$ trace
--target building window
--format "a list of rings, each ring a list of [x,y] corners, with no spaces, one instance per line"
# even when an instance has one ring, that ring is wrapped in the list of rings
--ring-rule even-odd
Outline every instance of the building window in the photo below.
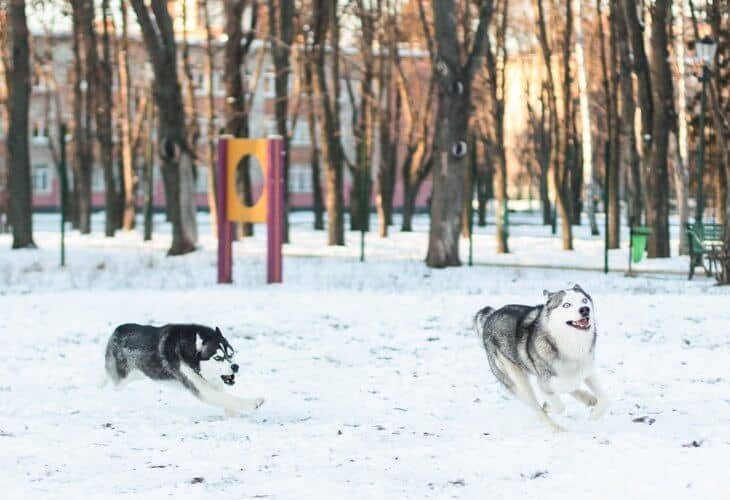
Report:
[[[52,175],[51,170],[47,164],[37,164],[32,166],[32,189],[34,193],[50,193],[52,190]]]
[[[92,192],[105,192],[105,183],[104,176],[103,172],[101,168],[94,167],[92,170]]]
[[[48,143],[48,139],[44,121],[37,121],[33,123],[32,132],[32,138],[31,143],[38,145],[43,145]]]
[[[293,145],[306,145],[310,144],[310,140],[309,127],[307,122],[306,124],[302,119],[296,121],[296,127],[291,132],[291,141]],[[291,128],[291,123],[289,125]]]
[[[311,174],[311,168],[309,165],[295,164],[291,164],[289,171],[289,189],[290,193],[308,194],[313,192]]]
[[[208,193],[208,176],[209,172],[208,171],[209,167],[198,167],[196,172],[197,176],[196,181],[196,193]]]
[[[263,74],[263,96],[266,98],[270,98],[275,97],[275,73],[272,71],[268,71]]]

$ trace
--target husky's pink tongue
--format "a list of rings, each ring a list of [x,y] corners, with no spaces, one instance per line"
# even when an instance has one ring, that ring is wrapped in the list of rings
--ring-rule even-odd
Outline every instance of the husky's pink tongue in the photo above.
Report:
[[[590,325],[590,321],[588,318],[584,318],[582,319],[577,321],[576,324],[582,328],[588,328]]]

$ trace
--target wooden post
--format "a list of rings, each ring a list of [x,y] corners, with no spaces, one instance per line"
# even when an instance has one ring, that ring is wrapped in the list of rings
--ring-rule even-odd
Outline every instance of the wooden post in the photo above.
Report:
[[[282,247],[284,232],[284,203],[283,153],[283,141],[281,137],[271,137],[268,143],[268,163],[266,187],[268,191],[267,224],[267,283],[281,283],[283,279]]]
[[[217,191],[218,203],[217,207],[218,213],[217,221],[218,227],[218,274],[217,279],[218,283],[232,283],[232,240],[233,230],[232,225],[227,216],[227,158],[228,160],[227,150],[228,138],[220,138],[218,142],[217,171]]]

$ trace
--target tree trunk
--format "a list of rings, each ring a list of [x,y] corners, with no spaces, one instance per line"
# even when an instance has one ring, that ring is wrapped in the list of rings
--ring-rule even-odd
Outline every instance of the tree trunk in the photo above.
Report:
[[[670,18],[670,0],[656,0],[652,18],[650,71],[652,84],[653,109],[654,115],[652,131],[652,139],[653,145],[647,179],[647,192],[649,203],[647,214],[648,223],[652,231],[652,235],[648,242],[648,257],[670,257],[668,213],[669,205],[669,190],[667,161],[669,133],[674,122],[674,109],[672,93],[671,72],[669,65],[667,26]]]
[[[92,124],[94,112],[94,89],[96,82],[97,59],[96,44],[93,21],[93,2],[89,0],[72,0],[72,17],[74,37],[73,49],[74,53],[74,158],[74,179],[76,199],[76,225],[82,234],[91,233],[91,188],[93,168],[93,153]]]
[[[226,121],[225,128],[226,133],[236,137],[249,137],[249,113],[247,84],[241,75],[241,67],[246,68],[246,59],[251,43],[257,20],[256,9],[252,9],[252,15],[249,33],[245,40],[242,27],[243,12],[247,4],[246,0],[233,0],[224,2],[225,16],[225,31],[227,38],[224,49],[224,77],[226,92],[225,117]],[[252,204],[253,198],[249,164],[245,160],[242,175],[237,178],[237,189],[247,204]],[[253,235],[253,225],[245,222],[242,226],[243,235],[249,236]]]
[[[425,146],[422,144],[409,146],[403,163],[402,170],[403,191],[404,195],[402,213],[401,232],[412,232],[412,221],[416,208],[416,202],[421,185],[430,172],[433,159],[433,157],[423,160]]]
[[[607,164],[605,168],[610,170],[610,184],[606,186],[608,197],[607,217],[609,218],[608,231],[608,249],[620,249],[620,200],[621,160],[620,155],[621,151],[619,130],[621,125],[621,121],[618,111],[618,96],[617,87],[619,76],[617,67],[618,39],[618,27],[620,19],[618,13],[620,6],[615,1],[610,4],[609,23],[609,48],[605,51],[602,19],[599,33],[601,42],[601,59],[603,75],[603,83],[606,100],[607,129],[609,151]]]
[[[557,100],[555,90],[555,80],[552,69],[552,52],[549,44],[546,23],[546,18],[542,0],[537,0],[539,38],[543,60],[547,75],[545,84],[547,95],[547,102],[549,111],[550,149],[550,162],[552,166],[553,181],[555,188],[555,198],[556,212],[560,215],[562,222],[562,236],[563,248],[567,250],[572,249],[572,229],[567,206],[568,195],[564,187],[567,167],[565,154],[567,146],[564,142],[559,126]],[[563,122],[567,121],[569,115],[569,109],[565,109],[563,115]],[[569,76],[569,65],[567,60],[564,64],[565,73]],[[570,99],[564,96],[565,106],[569,108],[570,104]],[[564,50],[569,45],[568,36],[565,36]],[[569,82],[568,82],[566,95],[570,94]],[[564,129],[569,132],[568,124],[564,123]],[[570,12],[570,2],[566,3]]]
[[[624,12],[620,5],[616,5],[611,8],[615,16],[617,45],[620,65],[619,81],[621,100],[620,104],[621,116],[620,124],[625,146],[624,150],[628,152],[627,158],[624,163],[628,165],[627,172],[627,189],[628,195],[627,212],[629,225],[638,226],[643,225],[643,191],[641,169],[641,165],[636,142],[635,117],[636,106],[634,100],[634,94],[632,76],[632,56]],[[611,0],[618,4],[619,0]]]
[[[324,210],[322,190],[320,175],[320,155],[315,106],[315,96],[313,87],[313,83],[311,54],[308,51],[306,63],[304,63],[305,81],[305,85],[308,105],[307,110],[308,127],[310,139],[310,159],[313,196],[314,226],[314,230],[324,230]]]
[[[376,203],[379,225],[379,235],[385,238],[388,234],[388,228],[392,223],[393,201],[397,163],[397,154],[401,125],[401,95],[394,87],[393,68],[398,64],[399,54],[396,23],[394,18],[390,16],[385,20],[385,15],[381,10],[380,15],[381,23],[386,24],[385,29],[381,29],[380,46],[388,47],[388,56],[380,56],[379,92],[379,101],[382,111],[379,116],[380,144],[380,158],[378,165]]]
[[[275,115],[278,135],[282,137],[284,156],[283,160],[284,178],[284,243],[289,243],[289,178],[290,156],[290,133],[288,129],[288,97],[289,93],[288,86],[290,71],[290,47],[292,43],[294,31],[294,18],[295,8],[293,0],[268,0],[269,14],[269,28],[271,36],[272,54],[275,71],[275,91],[276,95],[275,108]]]
[[[593,202],[595,189],[592,141],[592,133],[584,53],[582,0],[575,0],[577,21],[575,25],[576,37],[575,52],[578,76],[581,122],[582,167],[583,179],[583,186],[585,205],[591,232],[594,236],[599,234]]]
[[[345,245],[344,221],[344,159],[340,136],[340,108],[339,104],[340,88],[339,55],[339,24],[336,0],[317,0],[313,9],[316,14],[314,21],[314,44],[315,66],[314,77],[316,93],[319,101],[321,134],[323,155],[327,163],[325,174],[327,187],[326,202],[328,221],[328,245]],[[327,51],[326,36],[330,31],[330,44],[332,51],[330,64],[332,91],[330,95],[329,86],[325,72]]]
[[[105,236],[113,237],[118,225],[118,219],[117,210],[119,195],[114,169],[114,153],[112,137],[113,133],[112,126],[112,114],[113,108],[112,85],[113,79],[111,53],[111,43],[109,31],[109,23],[112,19],[109,15],[109,0],[102,0],[102,56],[99,60],[97,68],[98,82],[98,98],[99,102],[96,106],[97,137],[100,145],[100,158],[103,166],[105,187]]]
[[[123,166],[124,202],[122,229],[130,232],[135,226],[137,179],[134,170],[134,162],[131,141],[130,91],[129,70],[129,61],[127,0],[120,0],[120,4],[122,28],[117,64],[119,73],[121,137],[122,162]]]
[[[193,157],[187,141],[185,116],[181,88],[177,73],[176,46],[172,22],[165,0],[151,0],[150,4],[154,20],[143,0],[130,0],[139,22],[155,76],[153,90],[159,112],[158,121],[159,152],[161,157],[163,178],[168,205],[169,215],[173,228],[173,240],[167,255],[178,255],[194,251],[198,236],[197,229],[193,165]]]
[[[501,254],[509,252],[508,239],[508,207],[507,184],[507,170],[504,135],[505,86],[506,82],[505,74],[507,62],[506,39],[506,34],[508,15],[508,2],[504,2],[496,35],[496,47],[493,51],[489,37],[487,37],[486,64],[489,81],[489,94],[491,103],[493,128],[491,132],[494,155],[494,188],[496,207],[496,251]]]
[[[216,139],[218,135],[216,128],[215,115],[214,74],[215,70],[214,65],[213,39],[208,2],[203,0],[199,0],[198,6],[199,12],[203,12],[206,33],[205,54],[205,66],[208,90],[207,97],[207,132],[205,136],[207,154],[206,158],[207,178],[207,192],[208,206],[212,232],[217,238],[218,205],[216,191],[217,170]]]
[[[453,14],[455,7],[452,0],[433,0],[433,9],[438,52],[436,66],[438,85],[438,108],[434,141],[435,166],[433,170],[433,190],[431,204],[431,220],[429,234],[429,244],[426,262],[429,267],[440,268],[460,265],[459,248],[459,237],[461,230],[461,216],[465,182],[465,171],[468,167],[467,154],[467,137],[471,103],[471,84],[478,64],[485,51],[488,26],[491,21],[493,6],[491,0],[484,0],[479,3],[479,24],[474,36],[473,47],[464,66],[460,59],[461,49],[457,40],[456,20]]]
[[[9,54],[6,78],[8,93],[9,126],[7,140],[7,161],[9,177],[9,221],[12,226],[13,238],[12,248],[36,248],[33,238],[31,169],[30,165],[28,124],[29,120],[30,88],[31,83],[29,35],[24,0],[11,0],[7,8],[7,42],[9,49]]]

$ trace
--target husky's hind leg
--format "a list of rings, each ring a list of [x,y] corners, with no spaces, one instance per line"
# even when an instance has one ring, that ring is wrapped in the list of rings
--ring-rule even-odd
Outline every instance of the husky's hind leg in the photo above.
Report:
[[[592,394],[587,391],[578,389],[570,393],[573,397],[587,406],[591,407],[597,405],[597,398]]]
[[[502,375],[508,382],[507,384],[502,378],[498,377],[509,390],[524,403],[533,409],[544,423],[554,431],[561,432],[565,430],[551,419],[540,405],[536,397],[527,375],[525,372],[512,362],[498,353],[495,357],[494,361]],[[493,361],[490,358],[490,366]]]

